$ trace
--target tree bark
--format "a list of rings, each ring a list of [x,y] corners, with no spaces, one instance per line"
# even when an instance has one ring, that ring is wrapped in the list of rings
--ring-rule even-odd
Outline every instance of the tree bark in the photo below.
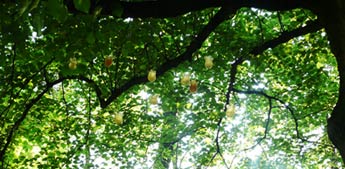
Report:
[[[102,9],[100,13],[102,15],[112,15],[117,10],[122,11],[120,16],[116,16],[118,17],[125,18],[129,17],[134,18],[164,18],[180,16],[189,12],[197,11],[202,10],[209,8],[216,7],[229,7],[233,8],[242,7],[253,7],[272,11],[283,10],[289,10],[301,7],[305,7],[309,4],[312,4],[312,0],[246,0],[179,0],[170,1],[164,0],[151,0],[147,1],[131,2],[115,0],[91,0],[91,6],[89,12],[92,13],[98,8]],[[73,0],[65,0],[64,2],[68,9],[69,13],[77,14],[81,14],[83,12],[78,11],[74,6]]]
[[[334,145],[339,151],[341,155],[343,162],[345,162],[345,10],[345,3],[343,0],[339,0],[327,1],[319,0],[318,4],[315,9],[315,11],[321,20],[321,22],[324,26],[328,36],[330,43],[332,53],[335,55],[337,61],[340,80],[339,89],[339,94],[337,103],[332,112],[331,116],[328,120],[327,131],[330,139]]]

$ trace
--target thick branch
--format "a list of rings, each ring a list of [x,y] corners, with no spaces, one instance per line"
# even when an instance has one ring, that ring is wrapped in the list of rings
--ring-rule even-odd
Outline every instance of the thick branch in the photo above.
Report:
[[[21,117],[15,123],[12,127],[7,137],[5,145],[0,153],[0,160],[2,160],[7,149],[12,140],[13,135],[27,115],[32,106],[41,99],[41,98],[50,88],[64,80],[71,79],[77,79],[82,80],[86,82],[92,86],[95,91],[100,102],[101,107],[104,108],[106,107],[114,100],[125,91],[135,85],[147,82],[146,76],[139,77],[133,78],[124,85],[117,89],[113,89],[111,96],[106,100],[103,99],[101,91],[95,82],[92,80],[82,76],[71,76],[67,77],[63,77],[50,83],[48,83],[44,91],[41,92],[35,99],[31,100],[29,104],[26,107]],[[214,30],[219,24],[228,19],[229,15],[235,13],[237,9],[230,8],[222,8],[202,30],[198,35],[191,43],[185,52],[176,58],[167,62],[160,67],[157,71],[157,76],[161,75],[165,72],[185,61],[192,59],[192,55],[196,50],[200,48],[202,44],[206,39]]]
[[[224,21],[228,19],[230,15],[235,13],[237,9],[235,8],[222,8],[202,30],[190,44],[185,52],[176,58],[169,61],[165,63],[157,69],[157,74],[158,76],[173,68],[178,66],[181,63],[192,59],[192,54],[201,47],[202,44],[213,30],[220,24]],[[280,44],[284,43],[293,38],[312,32],[314,32],[322,28],[318,20],[309,22],[306,26],[295,29],[291,31],[282,32],[280,36],[266,42],[261,45],[254,48],[249,54],[257,55],[270,48],[274,48]],[[100,89],[96,90],[97,95],[100,101],[100,104],[102,108],[106,107],[114,100],[125,91],[134,86],[142,83],[147,82],[146,76],[142,76],[133,78],[124,85],[117,89],[113,90],[111,95],[106,101],[102,98]],[[71,79],[75,78],[89,82],[90,79],[86,79],[82,77],[70,77],[67,79]],[[241,63],[245,60],[241,58],[237,61],[236,65]],[[94,86],[94,89],[97,89],[96,85],[93,81],[90,85]]]
[[[345,6],[345,2],[341,0],[327,1],[323,1],[319,0],[313,11],[317,14],[325,28],[330,44],[331,50],[335,57],[337,61],[337,66],[339,74],[339,91],[338,100],[332,112],[331,117],[327,121],[327,132],[329,137],[331,141],[339,151],[341,155],[344,165],[345,163],[345,106],[345,49],[345,19],[344,14]]]
[[[157,69],[157,76],[161,75],[167,71],[173,68],[178,66],[181,63],[192,59],[192,54],[201,47],[202,44],[206,39],[214,30],[220,24],[224,21],[228,19],[230,15],[235,13],[237,9],[222,8],[211,20],[201,31],[196,37],[190,44],[185,52],[176,58],[168,61],[166,62]],[[146,82],[147,82],[147,80],[146,76],[140,76],[142,77],[137,77],[130,80],[124,85],[117,89],[113,90],[113,91],[110,97],[100,106],[103,107],[103,108],[107,106],[115,99],[125,91],[132,87],[132,86]]]
[[[202,30],[192,42],[185,52],[176,58],[165,63],[157,70],[157,75],[161,75],[167,71],[185,61],[192,59],[192,54],[199,49],[204,41],[217,26],[229,18],[229,15],[234,14],[239,6],[243,7],[247,6],[248,7],[252,6],[272,10],[283,10],[298,7],[299,3],[294,0],[274,0],[270,5],[271,0],[246,1],[244,2],[237,0],[220,1],[213,2],[205,0],[199,1],[186,0],[186,2],[181,0],[175,3],[174,10],[167,10],[167,7],[172,7],[170,3],[161,1],[147,2],[141,2],[143,6],[136,5],[140,2],[123,5],[128,2],[121,2],[124,8],[123,16],[126,17],[130,16],[135,17],[144,16],[144,13],[140,13],[140,9],[144,7],[146,3],[151,3],[152,7],[148,8],[151,10],[144,10],[147,12],[144,17],[160,17],[175,16],[187,12],[186,9],[199,10],[207,7],[227,5],[228,6],[232,5],[236,7],[230,7],[222,8],[215,16]],[[0,160],[3,160],[6,151],[12,140],[13,135],[27,115],[32,106],[36,104],[42,97],[48,91],[56,84],[68,79],[77,79],[85,81],[93,87],[99,99],[101,107],[105,107],[107,106],[122,93],[135,85],[143,83],[147,81],[145,76],[136,78],[133,78],[120,88],[113,90],[111,95],[107,100],[103,100],[101,91],[94,81],[82,76],[72,76],[68,77],[64,77],[47,84],[46,88],[26,105],[22,115],[15,123],[10,130],[4,146],[0,152]],[[250,53],[255,55],[261,53],[265,50],[276,46],[287,41],[292,38],[298,36],[321,29],[321,25],[316,22],[312,22],[304,27],[288,32],[283,32],[281,36],[265,43],[261,46],[256,48]],[[162,11],[177,12],[173,14],[168,12],[162,13]],[[188,3],[195,5],[195,7],[188,6]],[[69,7],[70,12],[73,12],[73,9]],[[138,13],[137,14],[132,10],[136,9]],[[267,2],[266,6],[263,2]],[[132,8],[128,7],[132,5]],[[177,10],[180,8],[181,6],[181,10]],[[257,4],[257,6],[253,5]]]
[[[101,15],[111,15],[119,10],[123,10],[121,17],[124,18],[128,17],[137,18],[146,18],[150,17],[155,18],[163,18],[180,16],[189,12],[197,11],[213,7],[224,7],[226,6],[235,8],[246,7],[251,7],[275,11],[288,10],[298,8],[307,8],[312,2],[308,2],[299,0],[231,0],[179,0],[171,1],[161,0],[157,0],[138,2],[130,2],[110,0],[101,0],[98,4],[96,0],[92,0],[90,12],[92,12],[96,9],[100,7],[102,8]],[[72,0],[65,0],[65,4],[66,4],[70,13],[81,13],[75,9]]]
[[[157,70],[157,74],[158,76],[173,68],[178,66],[181,63],[192,59],[192,54],[201,47],[202,44],[213,30],[220,24],[224,21],[228,19],[230,15],[235,13],[237,9],[235,8],[222,8],[212,19],[201,31],[191,43],[185,52],[176,58],[169,61],[160,66]],[[280,36],[274,39],[268,41],[259,46],[255,47],[249,54],[256,55],[260,54],[269,48],[274,48],[280,44],[284,43],[293,38],[312,32],[314,32],[322,28],[317,19],[316,21],[312,21],[306,26],[295,29],[291,31],[282,32]],[[125,84],[117,89],[113,89],[111,95],[108,99],[104,100],[102,97],[101,91],[98,88],[95,82],[89,81],[91,79],[83,79],[83,77],[76,78],[87,82],[91,82],[91,84],[94,88],[96,92],[100,102],[101,107],[104,108],[106,107],[114,100],[125,91],[134,86],[143,83],[147,82],[146,76],[142,76],[140,77],[135,77],[130,80]],[[245,59],[240,58],[236,64],[242,63]],[[227,93],[227,104],[229,99]],[[68,78],[72,79],[73,77]],[[229,83],[233,83],[234,81]]]
[[[308,33],[315,32],[321,29],[322,29],[322,25],[319,22],[319,20],[314,20],[316,21],[310,21],[306,26],[295,29],[291,31],[288,31],[282,32],[280,36],[274,39],[268,41],[261,45],[254,48],[250,53],[254,55],[256,55],[260,54],[264,51],[270,48],[273,48],[281,44],[286,42],[295,37],[301,36],[306,34]]]

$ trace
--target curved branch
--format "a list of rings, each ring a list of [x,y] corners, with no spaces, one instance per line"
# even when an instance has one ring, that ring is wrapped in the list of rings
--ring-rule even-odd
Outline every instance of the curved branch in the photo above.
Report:
[[[14,95],[11,91],[12,98],[17,98],[28,84],[31,80],[35,78],[40,72],[44,72],[44,71],[48,65],[49,65],[54,61],[55,57],[54,57],[51,59],[46,63],[36,72],[29,77],[25,79],[25,80],[20,86],[20,88]],[[6,115],[4,115],[6,111],[7,111],[11,108],[12,104],[10,104],[0,113],[0,117]],[[6,92],[4,92],[4,95],[5,95]],[[1,96],[2,98],[3,96],[3,95]],[[12,88],[11,90],[13,90]]]
[[[117,89],[113,89],[111,96],[106,100],[103,98],[101,90],[93,80],[82,76],[70,76],[60,78],[52,82],[46,84],[46,88],[26,105],[22,115],[15,123],[10,130],[4,146],[0,152],[0,160],[3,160],[6,151],[12,140],[14,133],[26,117],[31,108],[41,99],[43,95],[51,89],[55,85],[67,79],[78,79],[87,82],[94,89],[99,100],[102,108],[104,108],[125,91],[132,87],[132,86],[146,82],[146,77],[133,78],[124,85]],[[228,7],[223,7],[202,30],[191,43],[185,52],[176,58],[164,63],[157,71],[158,76],[186,61],[192,59],[192,54],[201,47],[202,44],[214,29],[221,23],[229,18],[229,15],[234,14],[239,6],[254,5],[254,1],[245,1],[246,4],[241,4],[240,1],[232,0],[234,1],[225,1]],[[291,39],[291,38],[316,31],[322,28],[318,21],[314,21],[304,27],[298,28],[292,31],[284,32],[277,38],[269,41],[251,51],[250,53],[256,55],[261,53],[268,48],[272,48]],[[269,6],[257,6],[262,8],[282,10],[282,9],[293,8],[297,7],[297,1],[287,0],[272,0],[272,4]],[[190,0],[185,2],[179,1],[180,5],[189,2],[193,2],[192,4],[200,7],[199,3],[195,3],[195,1]],[[168,4],[162,1],[154,1],[150,3],[154,3]],[[216,1],[220,7],[224,1]],[[204,0],[200,2],[209,3],[212,1]],[[126,16],[126,8],[125,6],[123,15]],[[157,10],[151,8],[152,12]],[[208,6],[204,4],[205,9]],[[196,10],[200,8],[191,8]],[[228,6],[233,5],[233,8]],[[259,4],[260,1],[256,2]],[[167,9],[163,8],[158,8],[161,9]],[[160,6],[155,6],[156,8]]]
[[[270,100],[276,100],[278,102],[283,105],[283,107],[287,109],[290,113],[294,121],[295,125],[295,129],[297,138],[298,138],[303,141],[307,141],[308,142],[300,133],[298,127],[299,129],[299,125],[298,120],[295,114],[295,113],[291,107],[287,105],[284,101],[276,97],[272,96],[269,95],[262,91],[249,90],[243,91],[245,90],[234,89],[233,91],[238,93],[247,94],[252,94],[264,96],[266,98]],[[270,109],[272,109],[271,101],[270,102]],[[265,130],[265,134],[264,138],[265,138],[267,134]],[[267,131],[267,128],[266,129]]]
[[[3,161],[4,159],[5,154],[9,146],[12,141],[13,136],[15,131],[17,130],[28,114],[28,113],[33,106],[42,98],[44,94],[48,92],[51,88],[57,84],[58,84],[65,80],[70,79],[78,79],[86,82],[90,85],[92,86],[96,93],[98,98],[99,98],[101,104],[104,104],[104,99],[103,101],[101,91],[100,89],[93,80],[87,78],[83,76],[71,76],[67,77],[62,77],[52,82],[47,83],[47,84],[43,91],[38,95],[34,98],[30,100],[28,104],[26,104],[23,113],[18,120],[17,119],[10,129],[9,133],[6,138],[6,141],[3,147],[0,151],[0,161]]]
[[[100,1],[92,0],[91,5],[89,12],[93,13],[99,9],[102,9],[100,13],[102,15],[112,15],[122,10],[122,15],[119,17],[125,18],[129,17],[134,18],[163,18],[180,16],[189,12],[204,10],[204,9],[216,7],[233,7],[237,8],[246,7],[251,7],[269,10],[274,11],[289,10],[297,8],[311,8],[312,2],[296,0],[231,0],[174,0],[176,1],[157,0],[136,2],[132,2],[109,0],[104,0]],[[77,14],[81,13],[75,8],[72,0],[66,0],[65,3],[67,7],[69,12]]]
[[[217,27],[219,25],[224,21],[228,19],[230,15],[234,15],[237,9],[233,8],[222,8],[211,20],[201,31],[196,37],[190,44],[185,52],[177,57],[177,58],[170,60],[166,62],[157,69],[157,76],[159,76],[171,69],[178,66],[181,63],[192,59],[192,54],[200,48],[202,44],[207,38]],[[145,75],[140,77],[135,77],[130,80],[125,84],[119,88],[113,90],[111,95],[101,106],[103,109],[107,106],[115,99],[125,91],[132,87],[132,86],[143,83],[148,81]]]
[[[225,106],[224,111],[226,111],[226,105],[228,105],[230,101],[230,96],[231,92],[242,92],[248,94],[257,94],[262,95],[269,99],[270,105],[268,115],[268,120],[266,124],[266,128],[264,137],[260,139],[258,143],[254,146],[258,145],[262,140],[266,138],[267,134],[267,129],[269,124],[271,111],[272,107],[272,102],[271,104],[272,99],[277,100],[287,108],[291,114],[294,120],[295,124],[295,128],[297,133],[297,137],[304,141],[308,141],[301,137],[298,128],[298,121],[296,116],[291,108],[285,105],[283,101],[271,96],[267,95],[266,93],[254,91],[241,91],[234,88],[234,84],[236,80],[237,66],[243,63],[246,59],[250,58],[239,57],[231,66],[230,73],[230,78],[226,95],[226,102]],[[261,53],[270,48],[273,48],[283,43],[284,43],[293,38],[299,36],[312,32],[314,32],[322,28],[318,20],[312,21],[306,26],[302,27],[289,31],[282,32],[280,36],[276,38],[270,40],[257,47],[253,48],[249,53],[253,55],[257,55]],[[211,158],[210,163],[218,154],[222,156],[220,149],[219,141],[220,127],[223,117],[220,117],[217,123],[218,129],[217,127],[216,139],[215,139],[217,151]]]
[[[41,99],[44,94],[52,87],[53,87],[53,84],[47,84],[46,88],[35,98],[30,101],[26,106],[25,104],[25,108],[22,115],[21,116],[14,124],[10,130],[8,136],[7,136],[5,144],[3,148],[1,149],[0,154],[0,161],[4,160],[5,153],[8,147],[12,141],[12,136],[13,138],[14,133],[19,127],[20,125],[26,117],[29,111],[33,106],[37,102]]]
[[[300,27],[290,31],[286,31],[282,32],[280,36],[271,40],[268,41],[259,46],[255,47],[250,53],[250,54],[255,55],[261,54],[261,53],[270,48],[273,48],[292,39],[293,38],[304,35],[310,33],[315,32],[323,28],[324,27],[320,24],[319,20],[314,20],[316,21],[312,21],[308,22],[306,26]]]
[[[180,55],[176,58],[169,61],[160,66],[157,70],[157,76],[159,76],[171,69],[178,66],[181,63],[192,59],[192,54],[201,47],[202,44],[214,29],[220,24],[224,21],[228,19],[230,15],[234,15],[237,9],[238,8],[226,7],[221,9],[201,31],[196,37],[190,44],[185,52]],[[322,27],[318,20],[309,22],[306,26],[295,29],[291,31],[282,32],[280,36],[266,42],[261,45],[254,48],[249,54],[256,55],[261,53],[269,48],[274,48],[280,44],[284,43],[293,38],[299,36],[312,32],[314,32],[322,28]],[[105,100],[102,96],[101,91],[97,86],[95,82],[89,79],[80,76],[77,79],[83,80],[91,84],[95,90],[100,102],[101,107],[104,108],[108,106],[108,105],[125,91],[129,89],[135,85],[141,84],[147,82],[146,76],[136,77],[131,79],[121,87],[113,89],[110,97]],[[241,64],[245,59],[243,58],[239,58],[236,64]],[[227,102],[228,104],[228,96],[229,94],[227,94]],[[66,78],[69,79],[74,79],[72,78]]]
[[[231,92],[233,91],[234,84],[236,79],[237,69],[238,66],[244,61],[243,57],[239,57],[235,62],[231,64],[230,77],[230,78],[226,95],[226,102],[224,106],[224,111],[222,112],[225,112],[230,101]],[[226,168],[229,168],[221,152],[220,144],[219,143],[220,131],[221,127],[221,123],[223,119],[223,117],[220,117],[217,123],[217,131],[215,140],[216,146],[216,151],[212,157],[210,161],[210,164],[214,159],[218,154],[219,154],[223,160],[224,164]]]

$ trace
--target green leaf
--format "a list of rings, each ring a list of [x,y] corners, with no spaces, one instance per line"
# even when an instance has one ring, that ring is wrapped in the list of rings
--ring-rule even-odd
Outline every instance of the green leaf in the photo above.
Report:
[[[56,19],[61,22],[63,22],[67,19],[67,15],[68,15],[67,9],[62,2],[63,1],[57,0],[48,0],[47,5],[47,10],[48,14],[52,16]]]
[[[36,31],[38,36],[42,35],[41,34],[41,31],[43,27],[43,20],[40,15],[34,15],[33,18],[33,26],[35,30]]]
[[[95,37],[93,33],[89,33],[86,38],[86,40],[90,45],[91,43],[91,45],[95,43]]]
[[[120,2],[121,1],[115,1],[113,4],[113,9],[112,7],[113,11],[112,9],[112,15],[115,17],[121,17],[123,13],[123,8]]]
[[[188,13],[177,17],[128,19],[122,18],[124,0],[112,0],[107,3],[108,14],[112,16],[97,15],[97,21],[92,14],[84,14],[94,10],[89,1],[44,0],[22,0],[22,4],[18,2],[2,3],[0,12],[1,32],[0,52],[3,58],[0,62],[0,113],[0,139],[6,138],[17,120],[24,119],[15,131],[16,135],[4,155],[7,168],[26,168],[32,166],[39,168],[102,168],[89,165],[97,156],[103,158],[101,166],[107,168],[163,168],[170,164],[177,169],[176,161],[186,168],[225,168],[225,162],[229,164],[234,160],[233,168],[312,168],[341,167],[341,158],[334,155],[334,149],[330,145],[325,126],[338,97],[339,79],[336,60],[329,48],[329,41],[323,30],[297,37],[255,56],[250,55],[250,51],[288,32],[308,24],[309,20],[316,19],[310,12],[299,9],[280,11],[281,21],[277,19],[277,12],[248,8],[237,10],[235,16],[219,25],[207,37],[197,51],[190,51],[190,46],[219,10],[213,8]],[[229,101],[227,95],[234,62],[240,56],[248,60],[238,66],[233,90]],[[181,85],[181,78],[186,73],[199,83],[197,93],[190,93],[188,85]],[[159,72],[155,82],[145,84],[147,73],[151,68]],[[228,118],[224,109],[226,102],[236,105],[235,116]],[[204,56],[213,56],[214,68],[205,69]],[[113,121],[116,113],[123,113],[124,125],[118,125]],[[83,13],[83,17],[68,15],[66,2],[75,9],[70,13]],[[30,41],[33,31],[41,30],[43,36],[34,41]],[[72,56],[78,59],[76,69],[69,69],[69,60]],[[300,135],[311,141],[317,140],[318,144],[300,139],[296,136],[296,118]],[[112,54],[113,60],[111,67],[104,66],[104,58]],[[150,104],[147,98],[157,94],[159,98],[158,104]],[[31,11],[32,1],[39,1],[38,7]],[[219,148],[227,156],[223,159],[217,152]],[[260,142],[260,146],[243,151]],[[19,10],[24,11],[21,16],[15,17]],[[183,62],[188,55],[191,59]],[[131,0],[136,3],[144,0]]]
[[[80,11],[85,13],[89,13],[90,7],[91,5],[90,0],[73,0],[74,5],[76,9]]]

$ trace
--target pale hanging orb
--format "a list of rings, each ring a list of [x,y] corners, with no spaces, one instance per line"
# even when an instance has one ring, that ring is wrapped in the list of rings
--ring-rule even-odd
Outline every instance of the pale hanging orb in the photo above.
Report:
[[[197,85],[198,85],[196,80],[191,80],[190,87],[190,91],[191,93],[195,93],[197,90]]]
[[[184,85],[189,85],[190,83],[190,74],[189,73],[185,73],[182,77],[181,80],[181,84]]]
[[[233,117],[235,114],[235,107],[232,103],[231,105],[227,105],[226,108],[226,116],[229,118]]]
[[[204,57],[205,61],[205,66],[207,69],[211,69],[213,66],[213,58],[210,56],[206,56]]]
[[[123,123],[123,113],[116,113],[115,116],[114,120],[117,125],[122,125]]]
[[[150,104],[155,105],[158,103],[158,95],[152,95],[149,99]]]
[[[152,82],[156,80],[156,71],[151,69],[149,72],[147,77],[150,82]]]
[[[75,69],[77,68],[77,59],[75,57],[71,57],[73,58],[70,58],[69,63],[69,65],[68,65],[70,69],[74,70]]]
[[[112,65],[113,60],[112,56],[107,56],[104,61],[105,67],[108,68]]]

